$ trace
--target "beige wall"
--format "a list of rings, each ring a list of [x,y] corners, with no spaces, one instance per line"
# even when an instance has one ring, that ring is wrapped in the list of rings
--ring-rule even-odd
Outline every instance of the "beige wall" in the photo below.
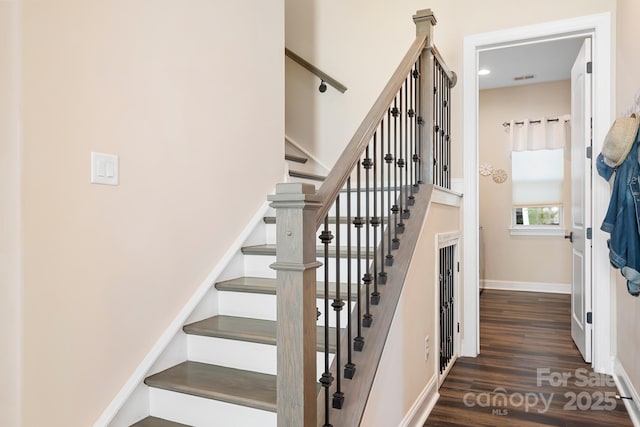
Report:
[[[556,82],[480,91],[479,102],[479,162],[507,171],[508,179],[502,184],[495,183],[490,176],[479,176],[479,214],[481,227],[481,279],[514,282],[532,282],[562,284],[570,284],[571,247],[562,236],[512,236],[509,231],[511,224],[511,161],[508,130],[501,124],[506,121],[529,118],[554,117],[570,113],[571,107],[571,95],[570,80]],[[570,149],[568,145],[565,151],[565,190],[564,221],[566,227],[570,217]]]
[[[398,425],[416,402],[427,384],[435,377],[439,363],[438,325],[435,314],[439,312],[436,294],[438,267],[436,263],[438,242],[436,233],[449,233],[461,230],[459,209],[453,207],[432,203],[419,238],[390,330],[363,418],[360,425],[370,427],[385,427]],[[425,339],[429,336],[429,360],[425,361]]]
[[[434,40],[449,67],[462,77],[463,41],[465,36],[615,10],[616,0],[543,0],[525,3],[502,0],[462,0],[454,1],[446,0],[391,2],[381,0],[345,2],[337,0],[317,0],[305,2],[286,0],[286,42],[288,46],[345,84],[349,90],[343,95],[331,89],[321,95],[317,90],[319,80],[289,61],[286,66],[287,80],[286,133],[328,164],[333,164],[372,104],[415,37],[415,27],[411,18],[417,9],[432,8],[438,21],[434,34]],[[458,85],[452,92],[453,100],[452,134],[454,155],[453,177],[462,177],[462,84],[460,79]]]
[[[640,88],[640,57],[636,54],[638,37],[637,24],[637,18],[640,14],[640,3],[632,0],[619,0],[618,4],[617,25],[617,69],[616,75],[617,85],[617,110],[619,115],[631,105],[634,96]],[[640,392],[640,328],[640,302],[638,298],[630,296],[626,290],[626,281],[616,269],[614,286],[616,309],[616,316],[613,333],[616,338],[616,354],[624,369],[628,374],[636,392]]]
[[[323,94],[318,91],[319,79],[290,60],[286,60],[286,132],[288,137],[302,145],[327,165],[331,166],[338,157],[415,37],[415,27],[411,18],[417,9],[424,8],[418,1],[400,2],[387,2],[380,0],[347,2],[331,0],[327,1],[309,1],[287,0],[286,5],[286,46],[291,49],[348,87],[344,95],[331,87]]]
[[[2,346],[0,353],[0,376],[2,383],[0,390],[0,425],[10,427],[20,425],[21,397],[20,393],[21,339],[20,234],[20,162],[18,84],[19,76],[18,3],[12,0],[0,0],[0,235],[0,342]]]
[[[184,304],[264,202],[283,174],[284,104],[284,3],[249,0],[233,2],[124,0],[104,1],[67,0],[62,2],[23,1],[23,181],[24,269],[23,426],[89,426],[97,419]],[[120,185],[116,187],[89,184],[91,150],[120,155]]]

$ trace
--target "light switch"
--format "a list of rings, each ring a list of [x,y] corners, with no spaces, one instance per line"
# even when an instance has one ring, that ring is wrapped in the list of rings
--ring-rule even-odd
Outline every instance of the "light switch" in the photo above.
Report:
[[[91,183],[97,184],[118,185],[118,155],[91,152]]]

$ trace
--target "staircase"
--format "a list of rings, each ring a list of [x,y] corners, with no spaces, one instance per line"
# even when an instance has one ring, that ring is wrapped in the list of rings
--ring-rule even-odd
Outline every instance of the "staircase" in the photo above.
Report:
[[[317,187],[324,181],[329,170],[318,162],[309,158],[307,154],[288,138],[285,138],[285,158],[287,165],[287,173],[290,181],[300,182],[312,184]]]
[[[450,195],[450,90],[455,83],[455,74],[447,69],[430,43],[435,18],[429,9],[414,15],[417,37],[330,173],[287,142],[285,153],[290,184],[277,184],[276,193],[268,197],[272,205],[205,296],[200,292],[193,297],[199,306],[189,305],[190,318],[157,358],[137,375],[125,404],[120,404],[117,415],[106,423],[109,427],[230,426],[297,426],[332,425],[350,427],[361,423],[399,300],[433,195],[446,198]],[[174,323],[172,332],[187,318],[186,314]],[[143,372],[151,373],[140,386]]]
[[[260,227],[257,234],[265,237],[263,243],[244,246],[240,251],[245,275],[216,283],[218,305],[217,314],[185,325],[183,329],[186,339],[188,360],[146,378],[144,382],[149,387],[150,415],[131,426],[138,427],[160,427],[234,425],[245,426],[276,426],[276,285],[275,272],[268,266],[275,261],[275,216],[271,213],[263,218],[264,228]],[[308,158],[298,154],[286,154],[291,180],[306,182],[321,182],[325,177],[306,171],[314,167]],[[323,326],[317,326],[318,355],[318,379],[321,375],[325,333]],[[318,307],[324,295],[324,281],[319,281],[317,285]],[[335,352],[335,324],[329,334],[329,348]],[[335,283],[330,283],[329,295],[334,296]],[[318,325],[324,325],[324,317],[318,318]],[[255,241],[261,237],[255,236],[249,240]],[[287,152],[294,151],[288,146]],[[356,294],[355,284],[352,294]]]

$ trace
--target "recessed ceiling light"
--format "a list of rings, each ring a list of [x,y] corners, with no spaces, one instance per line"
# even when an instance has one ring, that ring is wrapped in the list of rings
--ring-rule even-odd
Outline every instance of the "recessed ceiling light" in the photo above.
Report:
[[[488,69],[481,69],[478,71],[478,75],[482,76],[490,74],[492,72]]]

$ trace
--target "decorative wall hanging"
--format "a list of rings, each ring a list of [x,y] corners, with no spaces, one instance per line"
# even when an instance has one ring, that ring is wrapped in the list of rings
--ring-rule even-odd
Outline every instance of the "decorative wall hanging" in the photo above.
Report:
[[[494,170],[492,175],[493,181],[500,184],[501,183],[505,182],[507,178],[507,174],[505,170],[501,169],[497,169],[495,170]]]
[[[493,172],[493,166],[487,163],[486,163],[479,165],[479,174],[483,176],[488,176],[492,174]]]

